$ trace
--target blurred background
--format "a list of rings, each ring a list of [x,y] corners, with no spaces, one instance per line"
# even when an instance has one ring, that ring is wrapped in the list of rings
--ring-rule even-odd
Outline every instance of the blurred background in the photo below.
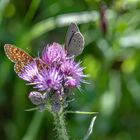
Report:
[[[55,134],[52,116],[47,112],[41,113],[37,111],[27,112],[26,109],[34,107],[30,102],[28,98],[28,93],[33,89],[29,86],[25,85],[25,81],[20,80],[13,69],[13,63],[9,61],[4,53],[3,46],[7,43],[14,44],[29,53],[34,57],[38,55],[46,44],[57,42],[63,45],[68,26],[71,22],[76,22],[85,38],[85,48],[82,55],[78,56],[77,61],[83,61],[82,66],[86,67],[85,74],[89,74],[91,76],[86,80],[91,83],[88,85],[82,85],[82,91],[75,91],[74,101],[70,103],[69,110],[92,111],[98,111],[99,113],[94,126],[94,131],[90,139],[93,140],[139,140],[140,136],[140,28],[140,0],[106,0],[102,1],[96,0],[45,0],[26,0],[22,1],[14,0],[0,0],[0,140],[55,140]],[[81,140],[86,133],[90,123],[92,116],[86,115],[70,114],[66,117],[69,134],[72,140]]]

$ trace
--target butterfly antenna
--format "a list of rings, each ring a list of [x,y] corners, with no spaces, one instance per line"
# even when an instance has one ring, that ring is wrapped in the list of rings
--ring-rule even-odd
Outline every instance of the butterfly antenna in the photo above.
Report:
[[[27,46],[26,49],[26,50],[30,52],[30,50]]]
[[[39,50],[37,56],[40,57],[40,53]]]

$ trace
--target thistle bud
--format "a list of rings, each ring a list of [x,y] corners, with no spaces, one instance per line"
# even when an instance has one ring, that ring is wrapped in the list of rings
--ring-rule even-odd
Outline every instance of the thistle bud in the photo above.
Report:
[[[55,112],[59,112],[61,107],[60,103],[56,102],[52,103],[52,111]]]
[[[38,105],[42,104],[44,100],[43,101],[43,97],[41,93],[40,92],[32,91],[31,93],[30,91],[29,98],[34,105]]]
[[[77,87],[76,86],[76,80],[71,77],[66,81],[65,85],[71,88]]]

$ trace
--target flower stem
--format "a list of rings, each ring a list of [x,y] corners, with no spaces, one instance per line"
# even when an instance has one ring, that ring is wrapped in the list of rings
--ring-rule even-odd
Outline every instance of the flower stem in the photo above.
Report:
[[[58,140],[69,140],[68,134],[66,129],[65,118],[65,114],[63,108],[61,108],[61,110],[59,112],[55,113],[53,111],[54,121],[55,127],[57,134],[57,136]]]

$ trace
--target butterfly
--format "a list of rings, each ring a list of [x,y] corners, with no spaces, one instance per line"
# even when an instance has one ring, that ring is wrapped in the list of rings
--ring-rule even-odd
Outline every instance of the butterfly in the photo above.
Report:
[[[41,62],[43,61],[39,58],[34,58],[27,53],[21,49],[16,47],[16,46],[10,44],[6,44],[5,43],[4,48],[5,53],[10,60],[14,63],[15,63],[14,67],[14,71],[18,74],[16,75],[20,75],[24,70],[25,66],[33,62],[36,62],[38,69],[39,70],[41,70],[44,66],[47,67],[47,64],[45,62]]]
[[[75,23],[71,23],[68,29],[65,42],[65,48],[69,56],[77,56],[82,53],[82,52],[84,48],[84,38],[82,34],[80,32],[78,27]]]

